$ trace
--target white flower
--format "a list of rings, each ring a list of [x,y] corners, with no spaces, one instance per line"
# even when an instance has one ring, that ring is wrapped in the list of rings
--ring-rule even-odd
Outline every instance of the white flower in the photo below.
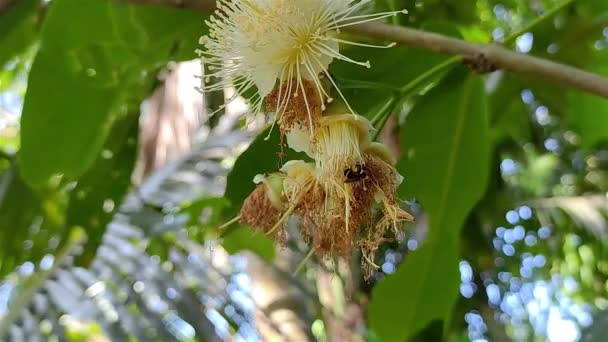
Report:
[[[306,151],[313,156],[319,168],[323,170],[323,174],[334,176],[342,177],[345,169],[354,167],[358,164],[363,162],[363,157],[362,150],[368,146],[371,142],[369,133],[373,128],[370,122],[365,117],[358,115],[344,114],[325,116],[321,118],[319,129],[315,133],[314,139]]]
[[[277,82],[291,80],[285,90],[279,90],[278,103],[276,112],[280,114],[293,94],[300,90],[304,93],[304,82],[310,81],[316,89],[323,109],[332,99],[321,83],[321,78],[326,77],[337,90],[336,84],[328,73],[328,67],[334,58],[369,67],[369,61],[355,61],[340,53],[339,44],[372,46],[338,39],[337,35],[341,28],[406,12],[401,11],[356,15],[357,11],[372,0],[355,1],[351,0],[218,0],[216,13],[207,22],[209,29],[208,35],[201,38],[200,42],[205,48],[198,51],[204,65],[208,66],[210,71],[205,78],[207,84],[203,87],[205,91],[219,90],[233,83],[240,94],[255,90],[251,103],[253,112],[260,112],[265,98],[275,87]],[[338,88],[339,95],[344,98]]]

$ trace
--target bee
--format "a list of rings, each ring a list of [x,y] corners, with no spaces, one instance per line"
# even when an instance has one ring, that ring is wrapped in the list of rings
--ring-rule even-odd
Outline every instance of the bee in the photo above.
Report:
[[[344,170],[345,183],[350,183],[362,180],[366,178],[367,176],[367,172],[365,166],[359,163],[356,163],[353,168],[349,167]]]

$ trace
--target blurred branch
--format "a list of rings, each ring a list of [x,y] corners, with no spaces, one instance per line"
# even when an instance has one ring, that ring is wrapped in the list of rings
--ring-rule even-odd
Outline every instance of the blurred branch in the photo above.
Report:
[[[288,272],[294,268],[295,256],[290,250],[279,250],[274,265],[269,265],[256,255],[250,252],[246,253],[248,271],[251,281],[251,294],[252,298],[261,311],[256,313],[256,326],[264,341],[283,341],[288,336],[290,340],[301,341],[312,341],[313,339],[310,329],[315,319],[313,298]]]
[[[584,195],[582,196],[565,196],[537,199],[526,202],[531,206],[538,210],[550,210],[559,208],[569,215],[576,224],[587,229],[600,239],[603,238],[608,230],[608,222],[605,217],[608,210],[608,198],[604,195]]]

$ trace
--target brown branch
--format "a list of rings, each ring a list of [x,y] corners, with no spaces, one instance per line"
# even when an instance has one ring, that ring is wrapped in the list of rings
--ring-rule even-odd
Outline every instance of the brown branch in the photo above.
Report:
[[[481,58],[492,67],[516,73],[540,78],[597,95],[608,98],[608,78],[563,64],[525,54],[515,52],[495,44],[480,45],[438,34],[404,27],[377,23],[366,23],[348,27],[348,31],[381,40],[390,41],[412,47],[430,50],[438,53],[461,56],[468,60]],[[215,6],[215,2],[211,0],[117,0],[119,1],[144,4],[162,5],[211,12]]]
[[[354,26],[349,31],[382,40],[392,41],[409,46],[425,49],[444,54],[458,55],[468,58],[476,58],[476,56],[482,56],[490,63],[498,68],[516,73],[534,76],[559,83],[569,87],[582,90],[608,98],[608,78],[566,65],[512,51],[495,44],[484,45],[471,43],[461,40],[441,35],[403,27],[373,23],[367,23]]]

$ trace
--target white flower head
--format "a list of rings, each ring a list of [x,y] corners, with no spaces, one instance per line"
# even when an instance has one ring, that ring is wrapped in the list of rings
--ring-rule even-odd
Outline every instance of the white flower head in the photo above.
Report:
[[[319,129],[315,133],[314,138],[310,145],[310,150],[308,153],[313,156],[323,174],[332,177],[337,176],[341,178],[345,169],[353,167],[358,164],[363,162],[363,157],[362,150],[366,148],[371,142],[369,133],[373,128],[370,122],[364,117],[359,115],[345,114],[331,115],[322,117]]]
[[[355,61],[340,53],[339,44],[372,46],[338,39],[337,35],[342,28],[356,24],[379,19],[405,12],[401,11],[357,15],[358,10],[372,0],[218,0],[216,13],[207,22],[210,32],[199,41],[205,48],[198,51],[204,64],[209,67],[210,73],[206,73],[204,91],[220,90],[233,83],[240,94],[255,90],[251,103],[253,112],[260,112],[265,98],[275,88],[277,81],[285,83],[285,87],[280,87],[275,110],[279,116],[288,104],[290,98],[298,96],[298,92],[305,93],[305,82],[309,82],[316,90],[320,105],[323,110],[332,99],[322,85],[321,78],[327,78],[336,89],[344,101],[344,97],[329,74],[328,67],[332,60],[337,59],[369,67],[369,61]]]

